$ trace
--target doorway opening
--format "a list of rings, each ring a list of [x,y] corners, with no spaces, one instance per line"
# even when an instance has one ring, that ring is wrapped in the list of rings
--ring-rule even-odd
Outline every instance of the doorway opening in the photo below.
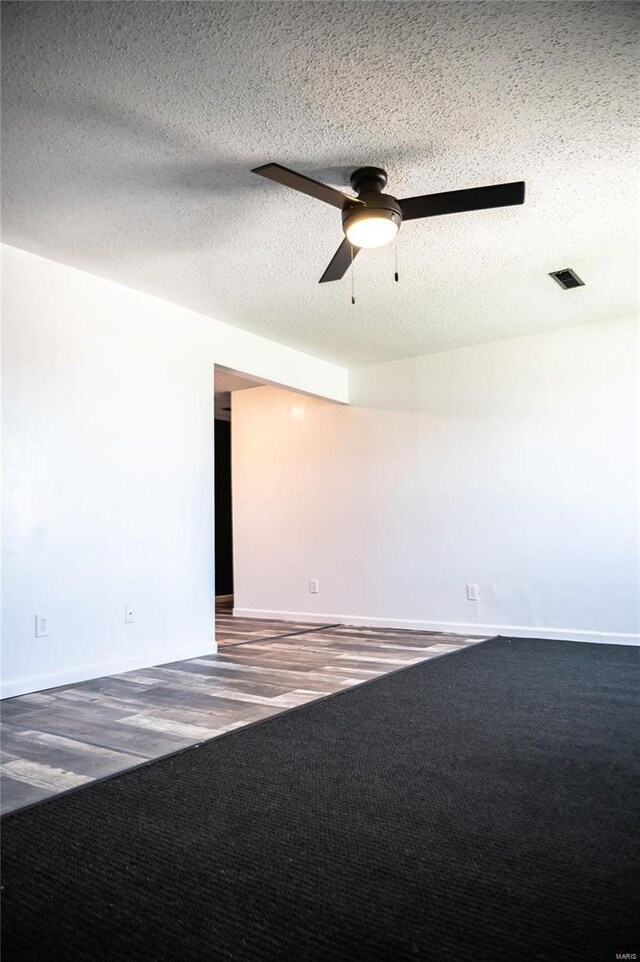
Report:
[[[215,539],[215,593],[216,613],[232,615],[234,591],[233,549],[232,461],[232,396],[234,392],[256,387],[265,383],[216,365],[214,371],[214,521]]]
[[[215,455],[215,579],[216,609],[232,611],[233,605],[233,544],[232,519],[231,458],[231,420],[222,420],[216,416],[214,433]]]
[[[280,621],[275,619],[234,617],[234,596],[233,507],[233,397],[237,392],[263,386],[268,383],[245,374],[216,365],[214,369],[214,524],[216,641],[218,648],[224,648],[310,633],[330,626],[304,621]]]

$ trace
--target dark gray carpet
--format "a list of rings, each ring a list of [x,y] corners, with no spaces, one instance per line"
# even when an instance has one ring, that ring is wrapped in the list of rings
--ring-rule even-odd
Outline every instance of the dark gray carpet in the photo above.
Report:
[[[297,962],[344,962],[580,960],[614,961],[617,953],[640,951],[638,932],[638,648],[501,638],[406,670],[4,818],[4,962],[46,960]]]

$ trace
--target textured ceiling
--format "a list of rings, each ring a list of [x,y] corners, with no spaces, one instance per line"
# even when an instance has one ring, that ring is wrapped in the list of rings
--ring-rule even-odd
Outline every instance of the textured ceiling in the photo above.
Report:
[[[638,5],[619,2],[401,3],[3,2],[3,229],[6,242],[140,289],[328,359],[358,363],[406,356],[632,313],[637,291],[634,142]],[[389,170],[389,192],[402,196],[525,179],[528,193],[523,207],[407,222],[398,238],[400,284],[393,283],[393,248],[362,253],[356,264],[356,307],[351,307],[349,280],[320,286],[317,281],[342,237],[339,211],[250,174],[250,167],[273,160],[344,187],[354,166],[373,163]],[[587,283],[587,287],[564,293],[546,274],[571,265]]]

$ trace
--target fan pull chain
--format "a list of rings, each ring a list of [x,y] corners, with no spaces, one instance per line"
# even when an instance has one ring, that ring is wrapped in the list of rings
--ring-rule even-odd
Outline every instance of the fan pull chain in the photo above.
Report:
[[[394,251],[395,267],[394,278],[395,282],[399,282],[398,261],[397,241],[398,240],[394,239]]]
[[[350,244],[351,270],[351,301],[352,305],[355,305],[355,279],[354,266],[353,249],[353,245]]]

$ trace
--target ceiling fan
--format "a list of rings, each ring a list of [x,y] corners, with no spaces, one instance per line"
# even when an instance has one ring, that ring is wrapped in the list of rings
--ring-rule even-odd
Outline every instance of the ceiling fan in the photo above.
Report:
[[[376,167],[361,167],[351,174],[350,183],[357,196],[353,196],[275,163],[271,163],[255,168],[252,172],[297,190],[340,209],[345,236],[321,278],[320,283],[338,280],[342,278],[361,248],[372,248],[382,246],[394,239],[403,221],[446,214],[516,205],[524,203],[525,185],[523,181],[417,196],[399,200],[383,192],[388,180],[386,171]]]

